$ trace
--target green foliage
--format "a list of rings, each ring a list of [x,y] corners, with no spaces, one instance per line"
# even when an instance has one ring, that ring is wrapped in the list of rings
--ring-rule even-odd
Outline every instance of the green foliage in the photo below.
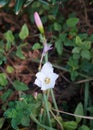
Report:
[[[21,48],[19,46],[16,52],[16,56],[19,57],[19,58],[24,60],[25,58],[25,56],[24,56]]]
[[[14,68],[13,67],[8,65],[6,69],[7,73],[13,73],[14,72]]]
[[[5,112],[4,115],[4,117],[9,118],[11,119],[11,123],[12,127],[16,130],[16,129],[20,129],[18,127],[18,125],[22,124],[21,125],[25,126],[25,127],[30,125],[30,115],[32,112],[34,116],[38,116],[40,108],[41,103],[38,99],[36,100],[30,95],[25,95],[19,98],[23,100],[21,101],[10,102],[9,107]],[[10,105],[13,104],[15,105]]]
[[[16,79],[13,83],[14,88],[18,91],[23,91],[28,90],[28,89],[27,85],[22,82],[21,82],[17,80]]]
[[[59,36],[56,41],[55,44],[56,49],[59,55],[62,55],[63,51],[63,46],[66,40],[66,34],[59,34]]]
[[[26,0],[19,1],[21,0],[16,0],[15,7],[15,13],[18,14],[22,7],[25,1]]]
[[[84,115],[84,112],[82,103],[79,103],[76,108],[74,114],[82,116]],[[76,122],[79,123],[80,122],[82,118],[80,118],[76,116],[75,119],[76,117]]]
[[[0,7],[2,7],[9,3],[11,1],[9,0],[0,0]]]
[[[31,4],[33,0],[28,1],[30,0],[25,0],[19,1],[21,0],[16,0],[15,3],[14,10],[16,15],[17,14],[21,11],[21,9],[24,7],[22,6],[26,7],[30,4]],[[11,0],[0,0],[0,7],[3,7],[11,3]]]
[[[17,48],[16,53],[15,53],[17,57],[18,57],[23,60],[25,59],[25,57],[23,53],[22,48],[26,46],[27,44],[28,43],[23,43],[17,46]]]
[[[69,69],[71,76],[71,80],[76,80],[74,79],[78,76],[78,72],[77,71],[79,68],[78,60],[72,57],[71,56],[68,62]]]
[[[5,118],[0,118],[0,129],[1,129],[5,121]]]
[[[6,50],[9,50],[14,43],[12,42],[14,42],[14,38],[13,34],[11,30],[7,31],[4,35],[4,36],[7,42],[6,45]]]
[[[75,27],[76,25],[79,21],[79,19],[77,18],[68,18],[70,19],[66,19],[68,20],[66,21],[68,26],[71,27]]]
[[[26,24],[24,24],[21,29],[20,33],[19,34],[20,39],[25,40],[25,38],[27,38],[29,34],[29,32],[28,28]],[[19,0],[19,1],[20,1],[21,0]]]
[[[78,130],[90,130],[90,128],[85,125],[82,125],[81,128],[80,126]]]
[[[62,28],[60,24],[56,22],[54,24],[54,30],[60,32]]]
[[[91,106],[87,108],[88,111],[92,113],[93,113],[93,106]]]
[[[8,84],[8,81],[5,73],[0,73],[0,85],[4,87],[5,86]]]
[[[77,126],[77,123],[74,121],[68,121],[63,123],[65,130],[76,130]]]
[[[8,89],[0,98],[1,98],[4,103],[12,94],[14,92],[10,89]]]
[[[44,47],[39,44],[41,43],[35,43],[32,47],[33,50],[37,50],[42,48]]]
[[[4,49],[4,45],[2,39],[0,42],[0,65],[1,65],[6,62],[6,57],[4,55],[5,50]]]
[[[13,34],[11,30],[7,31],[4,35],[4,36],[8,43],[9,42],[13,42],[14,41],[14,37]]]
[[[85,70],[83,71],[87,72],[86,67],[86,65],[84,65],[86,61],[86,64],[90,64],[91,67],[92,63],[90,61],[92,58],[91,50],[92,50],[91,46],[91,42],[89,39],[89,41],[84,39],[84,40],[78,36],[76,36],[75,41],[74,47],[73,47],[72,51],[72,55],[69,59],[68,64],[70,70],[71,76],[72,78],[70,79],[74,80],[75,80],[75,79],[78,75],[77,71],[78,72],[80,70]],[[76,70],[74,72],[71,70]],[[73,74],[74,73],[76,74]]]

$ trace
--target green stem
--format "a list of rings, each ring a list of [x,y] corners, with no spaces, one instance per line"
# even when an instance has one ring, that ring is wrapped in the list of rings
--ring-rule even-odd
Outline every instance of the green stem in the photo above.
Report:
[[[53,100],[54,106],[56,110],[58,110],[58,108],[55,98],[54,93],[52,89],[50,89],[52,98]],[[48,52],[45,56],[45,62],[48,62]],[[59,115],[59,112],[57,111],[57,115]]]
[[[58,123],[60,126],[62,130],[64,130],[63,125],[62,127],[62,122],[60,122],[52,111],[50,109],[50,111],[54,118]]]
[[[48,118],[50,128],[51,127],[52,129],[52,126],[50,116],[48,103],[47,97],[45,93],[43,93],[45,106]]]
[[[51,91],[51,94],[54,105],[55,109],[58,110],[58,108],[55,98],[54,94],[53,89],[49,90]],[[57,115],[59,115],[59,111],[57,111]]]
[[[39,125],[47,130],[55,130],[57,129],[51,128],[42,124],[36,119],[32,113],[31,114],[30,116],[33,121]]]
[[[84,112],[86,116],[87,114],[87,110],[89,97],[89,82],[87,82],[86,81],[85,86],[84,99]],[[84,120],[85,125],[86,124],[86,120]]]
[[[48,62],[48,52],[45,56],[45,62]]]

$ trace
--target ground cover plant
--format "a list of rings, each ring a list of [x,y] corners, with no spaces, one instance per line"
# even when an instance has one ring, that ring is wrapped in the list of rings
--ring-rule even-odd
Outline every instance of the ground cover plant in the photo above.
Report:
[[[3,130],[93,130],[93,102],[92,97],[93,88],[92,90],[93,82],[93,47],[92,49],[93,40],[92,9],[93,1],[84,0],[80,1],[69,0],[46,0],[48,1],[40,0],[21,0],[0,0],[0,107],[0,129]]]

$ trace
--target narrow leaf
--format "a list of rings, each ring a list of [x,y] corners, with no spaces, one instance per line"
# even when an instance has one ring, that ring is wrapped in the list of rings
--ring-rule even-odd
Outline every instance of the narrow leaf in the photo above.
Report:
[[[6,5],[10,0],[0,0],[0,8]]]
[[[17,15],[20,11],[23,5],[25,0],[16,0],[15,8],[15,12]]]
[[[0,118],[0,129],[1,129],[5,121],[5,119],[4,118]]]
[[[83,116],[84,114],[83,107],[82,103],[79,103],[76,108],[74,114]],[[80,122],[82,118],[78,117],[75,116],[76,122],[79,123]]]

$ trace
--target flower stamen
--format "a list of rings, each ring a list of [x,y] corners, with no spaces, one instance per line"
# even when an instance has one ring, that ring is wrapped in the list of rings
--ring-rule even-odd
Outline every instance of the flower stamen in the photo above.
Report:
[[[51,79],[47,77],[44,79],[45,84],[49,84],[51,81]]]

